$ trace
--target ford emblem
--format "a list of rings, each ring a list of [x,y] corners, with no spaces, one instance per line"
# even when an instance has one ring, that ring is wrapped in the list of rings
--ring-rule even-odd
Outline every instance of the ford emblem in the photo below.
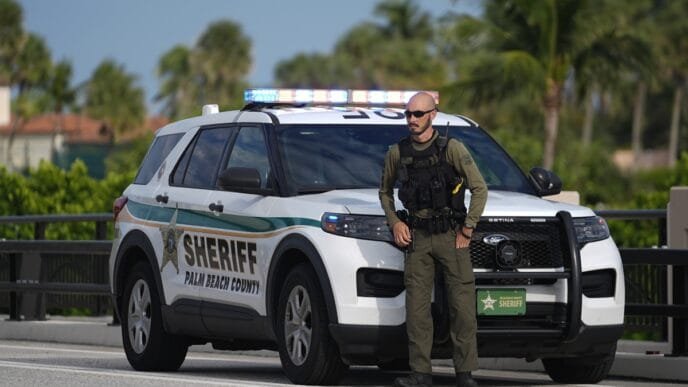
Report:
[[[492,234],[484,237],[482,240],[484,243],[489,245],[496,246],[500,243],[510,239],[506,236],[501,234]]]

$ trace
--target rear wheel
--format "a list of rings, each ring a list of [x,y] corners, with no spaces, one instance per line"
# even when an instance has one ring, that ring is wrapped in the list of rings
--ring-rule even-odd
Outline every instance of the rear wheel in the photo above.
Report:
[[[167,334],[163,329],[160,300],[150,266],[143,262],[138,262],[132,269],[125,283],[123,302],[121,309],[123,313],[121,325],[123,345],[128,361],[134,369],[144,371],[176,371],[184,361],[188,347],[185,338]]]
[[[329,335],[327,311],[320,287],[313,269],[304,263],[293,269],[288,275],[280,293],[276,321],[279,355],[287,377],[294,383],[299,384],[335,384],[348,367],[342,360],[336,344]]]
[[[542,359],[545,370],[554,381],[560,383],[577,384],[579,383],[584,384],[597,383],[606,378],[614,362],[616,346],[606,355],[590,357],[570,358],[560,358]]]

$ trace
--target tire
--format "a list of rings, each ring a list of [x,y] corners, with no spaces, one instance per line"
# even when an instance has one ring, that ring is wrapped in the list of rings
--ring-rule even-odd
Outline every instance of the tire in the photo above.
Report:
[[[558,358],[542,359],[543,364],[546,371],[553,381],[560,383],[573,384],[592,384],[597,383],[606,378],[613,364],[615,355],[616,346],[614,345],[613,350],[607,355],[584,358],[585,357],[575,358]]]
[[[386,361],[378,362],[377,364],[378,368],[384,371],[410,371],[409,359],[395,359]]]
[[[130,365],[135,369],[141,371],[176,371],[184,361],[188,348],[185,338],[167,334],[163,329],[160,303],[160,299],[151,268],[147,263],[139,262],[134,266],[126,279],[121,309],[122,313],[122,319],[121,323],[123,347]]]
[[[311,267],[305,264],[300,264],[289,273],[282,287],[279,297],[275,324],[280,358],[284,370],[288,378],[295,384],[336,384],[348,367],[342,360],[337,346],[329,334],[327,312],[325,302],[315,273]]]

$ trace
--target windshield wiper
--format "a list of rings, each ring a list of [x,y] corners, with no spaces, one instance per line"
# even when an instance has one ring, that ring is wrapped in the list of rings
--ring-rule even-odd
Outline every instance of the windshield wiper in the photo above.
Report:
[[[337,189],[333,187],[320,187],[316,188],[308,188],[300,189],[296,192],[299,194],[312,194],[323,193],[331,191],[335,189]]]

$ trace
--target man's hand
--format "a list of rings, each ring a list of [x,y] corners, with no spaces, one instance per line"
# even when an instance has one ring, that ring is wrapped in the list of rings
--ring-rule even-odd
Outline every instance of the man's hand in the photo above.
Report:
[[[457,249],[464,248],[468,247],[470,243],[471,238],[469,237],[472,235],[473,229],[464,227],[462,227],[457,233],[456,235],[456,239],[455,244]]]
[[[398,221],[400,222],[395,223],[393,227],[393,233],[396,244],[401,247],[406,247],[411,243],[412,239],[410,230],[406,224],[402,221]]]

